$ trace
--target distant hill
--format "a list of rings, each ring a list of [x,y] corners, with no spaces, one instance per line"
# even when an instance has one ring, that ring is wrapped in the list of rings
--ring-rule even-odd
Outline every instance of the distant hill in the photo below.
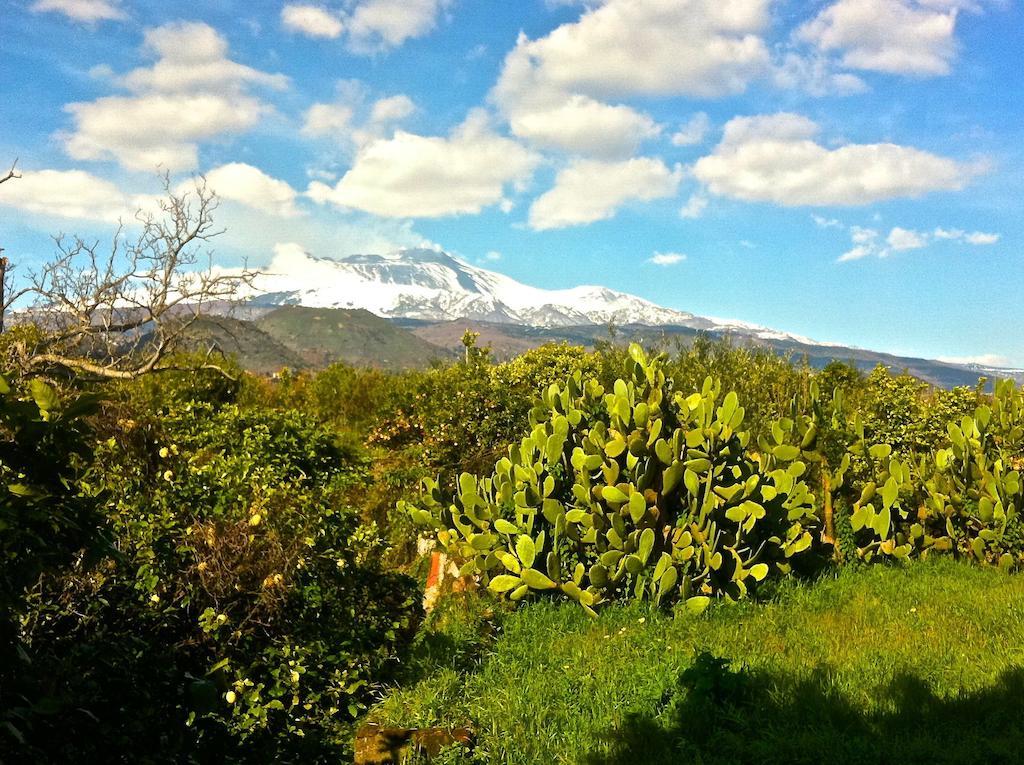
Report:
[[[189,329],[189,340],[186,344],[190,349],[204,351],[213,346],[226,355],[235,357],[242,367],[256,374],[270,375],[284,368],[301,369],[311,366],[300,355],[286,345],[281,343],[263,331],[252,322],[226,316],[202,316]]]
[[[252,325],[303,362],[304,366],[319,368],[336,361],[343,361],[355,365],[394,369],[428,366],[431,361],[453,358],[454,352],[435,345],[409,331],[365,310],[328,309],[286,306],[271,311],[253,321]]]
[[[975,386],[982,375],[990,379],[1009,376],[1024,381],[1019,370],[1001,370],[966,366],[919,358],[898,356],[851,347],[804,343],[788,338],[768,338],[751,336],[737,331],[703,330],[680,326],[652,326],[632,324],[614,328],[614,338],[620,341],[638,340],[647,344],[669,347],[674,343],[687,345],[700,335],[716,338],[729,337],[735,344],[768,347],[797,360],[806,357],[811,367],[820,368],[834,360],[849,362],[866,371],[882,364],[895,373],[906,372],[938,387]],[[453,349],[459,348],[463,332],[470,330],[480,333],[479,344],[491,346],[496,358],[504,359],[546,342],[560,341],[592,348],[596,342],[614,339],[606,325],[537,328],[466,320],[432,323],[407,320],[395,320],[416,334],[436,345]]]

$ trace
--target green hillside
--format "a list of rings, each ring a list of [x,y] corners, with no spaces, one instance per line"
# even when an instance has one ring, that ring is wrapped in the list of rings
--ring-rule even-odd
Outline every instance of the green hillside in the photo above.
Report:
[[[344,361],[350,364],[395,369],[427,366],[432,360],[448,358],[454,355],[449,351],[438,347],[402,328],[365,310],[327,309],[286,306],[269,313],[253,322],[254,326],[278,343],[288,348],[309,366],[322,367],[337,361]]]

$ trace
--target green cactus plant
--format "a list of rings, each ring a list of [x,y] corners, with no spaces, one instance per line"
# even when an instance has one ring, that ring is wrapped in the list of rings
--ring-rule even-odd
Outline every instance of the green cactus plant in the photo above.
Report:
[[[636,344],[630,346],[631,373],[607,391],[596,381],[578,374],[545,390],[530,413],[531,430],[498,461],[489,477],[460,476],[454,497],[443,497],[437,481],[428,481],[418,502],[401,504],[417,524],[434,529],[439,544],[461,564],[461,574],[479,576],[491,591],[518,600],[536,592],[557,591],[579,602],[589,612],[603,602],[633,597],[666,604],[684,601],[690,611],[701,610],[713,596],[740,598],[765,577],[790,573],[793,560],[813,547],[819,523],[814,498],[802,477],[813,460],[814,424],[809,418],[788,418],[777,422],[755,451],[742,427],[744,411],[735,393],[721,394],[720,384],[708,377],[699,392],[686,395],[673,391],[663,372],[664,354],[651,358]]]

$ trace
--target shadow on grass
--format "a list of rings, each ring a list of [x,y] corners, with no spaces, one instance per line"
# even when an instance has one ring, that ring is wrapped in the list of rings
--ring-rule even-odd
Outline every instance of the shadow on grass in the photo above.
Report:
[[[634,715],[606,736],[611,753],[594,755],[587,760],[588,765],[637,765],[651,763],[693,764],[827,763],[831,765],[882,763],[1024,763],[1024,668],[1007,671],[990,688],[946,699],[937,697],[922,679],[901,675],[885,690],[883,707],[891,711],[866,713],[850,704],[832,687],[824,673],[799,681],[745,670],[731,671],[727,661],[703,653],[679,678],[678,688],[666,694],[658,716]]]

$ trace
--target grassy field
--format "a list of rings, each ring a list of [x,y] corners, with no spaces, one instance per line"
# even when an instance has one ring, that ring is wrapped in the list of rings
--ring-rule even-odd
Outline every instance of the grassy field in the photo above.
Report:
[[[788,586],[766,603],[720,604],[700,616],[662,614],[642,606],[610,607],[593,621],[572,604],[536,603],[505,617],[482,614],[477,600],[452,604],[423,642],[417,666],[421,679],[411,687],[393,692],[371,715],[377,721],[405,726],[472,724],[479,735],[475,755],[452,754],[453,762],[640,764],[645,763],[1011,763],[1024,759],[1024,579],[943,559],[902,568],[875,566],[809,584]]]

